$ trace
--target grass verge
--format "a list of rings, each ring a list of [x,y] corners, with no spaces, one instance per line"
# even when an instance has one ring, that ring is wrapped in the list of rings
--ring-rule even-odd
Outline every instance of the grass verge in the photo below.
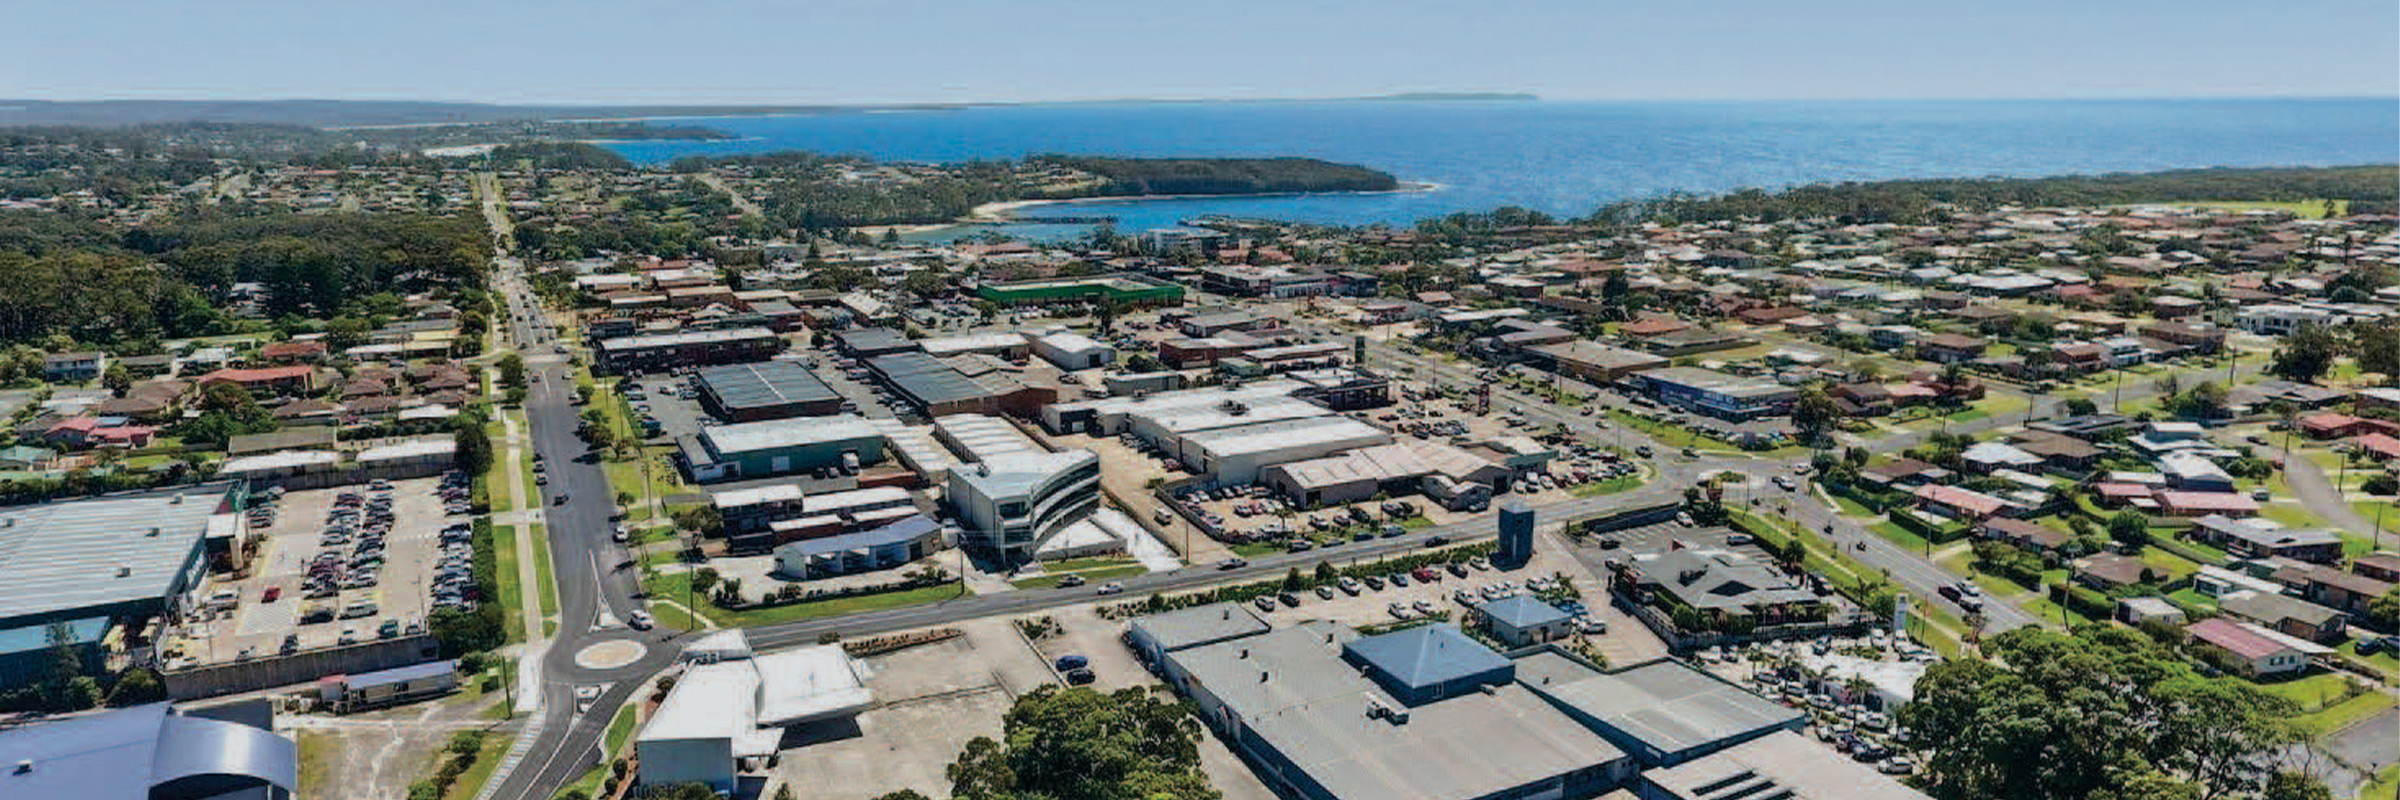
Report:
[[[961,597],[960,587],[953,584],[854,597],[829,599],[739,612],[718,608],[700,599],[699,612],[720,627],[747,627],[935,603]],[[651,581],[650,595],[683,604],[690,586],[688,573],[661,574]],[[670,615],[681,620],[683,615],[671,607],[662,607],[653,611],[663,624],[669,624]]]

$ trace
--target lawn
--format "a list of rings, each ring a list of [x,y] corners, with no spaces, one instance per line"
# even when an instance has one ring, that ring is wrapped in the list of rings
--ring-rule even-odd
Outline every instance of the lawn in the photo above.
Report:
[[[542,614],[546,617],[558,614],[558,605],[552,564],[544,525],[537,523],[528,526],[534,553],[537,585],[537,596]]]
[[[2144,547],[2139,556],[2143,564],[2151,569],[2171,575],[2174,580],[2182,580],[2199,571],[2200,565],[2188,559],[2155,547]]]
[[[700,612],[717,625],[725,627],[749,627],[942,602],[961,597],[961,588],[956,585],[943,585],[903,591],[808,602],[763,609],[735,612],[718,608],[701,600]],[[650,595],[683,603],[689,588],[689,575],[685,573],[661,574],[651,581]],[[671,617],[682,618],[682,614],[669,606],[654,611],[663,623]]]
[[[1630,475],[1575,486],[1570,493],[1576,497],[1591,497],[1619,493],[1641,487],[1646,483],[1646,476],[1638,474]]]
[[[2259,683],[2259,688],[2269,694],[2291,700],[2300,705],[2304,711],[2315,711],[2323,709],[2328,703],[2340,699],[2346,692],[2346,678],[2344,673],[2334,672],[2323,672],[2291,680]]]
[[[459,776],[446,795],[447,800],[466,800],[478,796],[499,766],[513,741],[514,736],[491,732],[484,737],[475,763]]]
[[[2344,644],[2339,650],[2342,656],[2354,662],[2363,664],[2383,672],[2388,678],[2400,677],[2400,658],[2388,650],[2379,652],[2374,655],[2362,657],[2356,654],[2357,639]]]
[[[2174,592],[2169,595],[2171,599],[2200,608],[2214,609],[2217,605],[2216,599],[2189,588],[2185,588]]]
[[[294,733],[299,755],[298,775],[299,785],[297,795],[303,797],[329,797],[333,794],[326,784],[332,779],[341,736],[329,731],[301,730]]]
[[[515,538],[518,534],[516,526],[494,526],[493,532],[495,559],[494,576],[497,582],[497,601],[503,606],[508,642],[525,642],[527,633],[523,627],[521,609],[523,587],[519,581],[517,548]]]
[[[1911,552],[1920,553],[1929,552],[1929,543],[1923,537],[1887,519],[1867,526],[1872,531],[1888,541]]]
[[[606,754],[613,757],[624,745],[633,733],[636,725],[637,710],[641,699],[637,697],[620,707],[617,715],[613,718],[605,736]]]
[[[1261,541],[1236,544],[1231,548],[1236,555],[1248,558],[1274,554],[1282,552],[1287,548],[1272,542]]]
[[[2313,737],[2320,736],[2341,730],[2391,708],[2394,704],[2394,699],[2391,695],[2378,691],[2370,690],[2355,697],[2319,711],[2300,715],[2294,720]]]
[[[2369,781],[2360,788],[2358,800],[2400,800],[2400,764],[2389,764],[2377,771]]]

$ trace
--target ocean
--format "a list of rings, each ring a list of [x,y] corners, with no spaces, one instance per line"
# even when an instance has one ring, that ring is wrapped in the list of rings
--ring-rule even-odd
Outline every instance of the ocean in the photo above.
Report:
[[[656,163],[688,155],[797,150],[866,155],[882,160],[948,162],[1057,153],[1135,156],[1305,156],[1374,167],[1432,190],[1377,194],[1111,201],[1035,207],[1021,217],[1114,215],[1121,230],[1139,231],[1206,214],[1352,225],[1407,225],[1429,216],[1515,205],[1566,217],[1585,215],[1606,202],[1678,191],[1704,193],[1828,182],[1963,176],[2035,176],[2222,166],[2286,166],[2400,162],[2400,104],[2389,98],[2186,100],[1699,102],[1412,101],[1111,103],[1012,106],[687,120],[736,133],[738,140],[621,142],[607,145],[638,163]],[[1028,239],[1073,234],[1080,226],[1019,225],[1005,231]]]

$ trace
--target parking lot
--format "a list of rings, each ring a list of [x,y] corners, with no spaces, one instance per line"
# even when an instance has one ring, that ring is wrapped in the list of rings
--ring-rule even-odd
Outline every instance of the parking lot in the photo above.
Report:
[[[216,663],[421,632],[426,616],[438,604],[470,605],[472,557],[465,503],[464,475],[453,478],[428,478],[287,493],[254,509],[250,523],[262,542],[249,578],[213,582],[203,590],[203,609],[184,631],[191,638],[182,655],[201,663]]]

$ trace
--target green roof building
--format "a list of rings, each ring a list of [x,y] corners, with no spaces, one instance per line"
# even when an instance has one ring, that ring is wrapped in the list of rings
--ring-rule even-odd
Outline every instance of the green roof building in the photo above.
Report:
[[[1140,306],[1173,306],[1182,304],[1184,293],[1182,286],[1148,277],[1129,274],[1026,281],[982,285],[976,290],[979,298],[1006,306],[1080,302],[1112,302]]]

